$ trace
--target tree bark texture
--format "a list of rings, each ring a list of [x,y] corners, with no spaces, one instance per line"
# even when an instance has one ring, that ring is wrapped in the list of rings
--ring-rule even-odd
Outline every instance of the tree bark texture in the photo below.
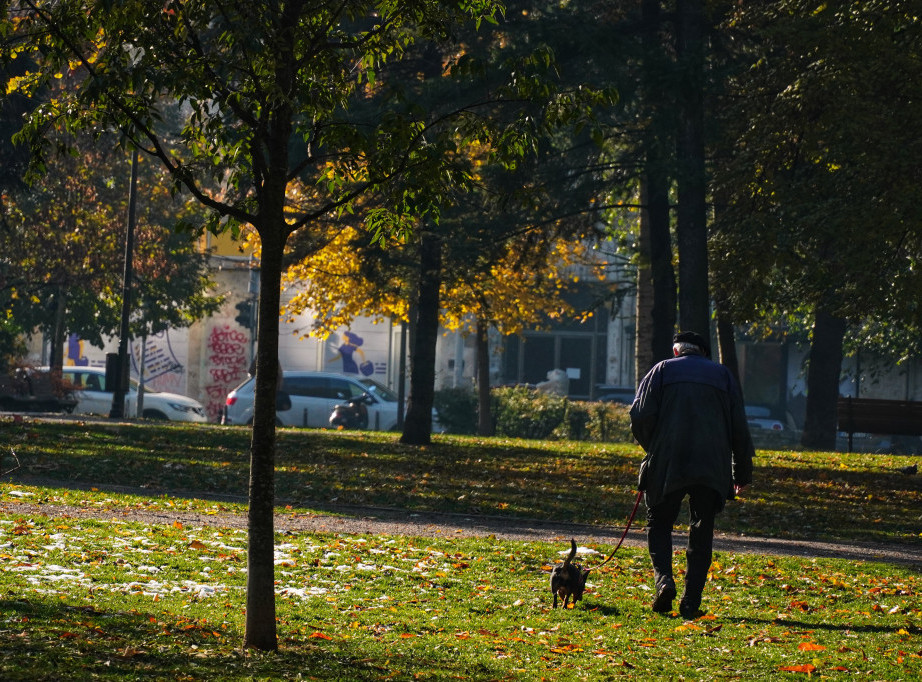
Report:
[[[491,393],[490,388],[488,324],[485,320],[478,319],[476,333],[477,375],[478,409],[478,436],[490,436],[494,435],[493,421],[491,411]]]
[[[694,331],[708,338],[710,325],[708,282],[706,179],[704,152],[704,28],[705,20],[703,0],[685,0],[677,4],[677,52],[680,80],[679,123],[677,146],[678,175],[677,180],[677,240],[679,259],[679,321],[682,331]]]
[[[432,410],[434,399],[435,367],[439,324],[441,271],[441,239],[427,230],[421,234],[419,289],[414,341],[411,351],[411,366],[410,389],[406,417],[400,442],[415,445],[426,445],[431,442]]]
[[[641,181],[641,264],[638,270],[635,349],[635,377],[638,382],[655,363],[670,357],[676,318],[676,283],[672,260],[672,243],[669,200],[669,151],[672,147],[672,127],[667,114],[669,108],[660,89],[652,88],[647,95],[649,102],[649,123],[643,139],[644,166]],[[643,0],[642,7],[645,82],[652,83],[663,83],[663,54],[666,48],[663,43],[660,0]]]
[[[276,401],[279,369],[278,350],[280,291],[284,240],[263,239],[260,275],[260,287],[257,340],[254,417],[251,437],[248,524],[248,546],[245,647],[269,651],[278,649],[275,602],[274,557],[274,472],[276,429]]]
[[[834,451],[836,446],[837,419],[836,408],[839,393],[843,356],[843,343],[847,325],[846,321],[819,308],[816,312],[811,346],[808,361],[806,407],[805,421],[801,444],[806,448],[817,450]]]
[[[735,343],[735,333],[733,325],[719,298],[716,305],[717,313],[717,331],[719,355],[720,363],[726,366],[731,372],[740,385],[739,366]]]

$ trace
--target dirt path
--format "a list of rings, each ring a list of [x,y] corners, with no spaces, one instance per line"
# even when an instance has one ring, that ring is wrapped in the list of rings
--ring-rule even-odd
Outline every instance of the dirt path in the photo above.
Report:
[[[582,544],[595,543],[613,549],[623,533],[623,527],[607,527],[495,516],[407,511],[389,508],[337,506],[328,505],[321,512],[310,514],[289,513],[276,515],[276,530],[295,533],[324,532],[351,534],[380,534],[434,537],[496,536],[499,540],[565,542],[572,537]],[[715,550],[776,555],[875,561],[906,565],[922,571],[922,547],[913,545],[842,544],[718,534],[715,538]],[[247,520],[244,514],[209,514],[181,511],[171,512],[131,508],[101,509],[49,504],[32,504],[27,497],[9,498],[0,501],[0,513],[57,517],[111,519],[151,524],[171,524],[180,520],[184,525],[246,528]],[[639,518],[639,527],[631,529],[624,541],[624,546],[643,547],[647,541]],[[100,490],[148,495],[160,493],[114,486],[97,486]],[[203,494],[188,495],[197,499],[213,499],[226,502],[244,502],[241,498]],[[68,485],[58,482],[22,480],[29,485]],[[684,537],[677,532],[675,543],[677,548],[684,546]]]

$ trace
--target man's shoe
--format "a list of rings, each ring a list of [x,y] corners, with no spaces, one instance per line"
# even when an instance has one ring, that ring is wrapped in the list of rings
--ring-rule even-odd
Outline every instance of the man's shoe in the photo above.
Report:
[[[706,615],[706,612],[697,607],[691,607],[688,605],[680,602],[679,611],[681,617],[686,620],[694,620]]]
[[[657,613],[668,613],[672,611],[672,603],[676,596],[676,588],[672,585],[665,585],[660,587],[652,604],[652,610]]]

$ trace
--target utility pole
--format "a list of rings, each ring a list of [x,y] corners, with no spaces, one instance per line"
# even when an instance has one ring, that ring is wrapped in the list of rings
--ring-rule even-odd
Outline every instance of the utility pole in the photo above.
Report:
[[[112,404],[109,417],[119,419],[124,417],[124,407],[129,375],[128,361],[129,322],[131,307],[131,289],[134,229],[135,225],[136,191],[138,167],[138,151],[135,147],[132,155],[126,236],[125,249],[120,334],[117,365],[118,369],[113,392]]]

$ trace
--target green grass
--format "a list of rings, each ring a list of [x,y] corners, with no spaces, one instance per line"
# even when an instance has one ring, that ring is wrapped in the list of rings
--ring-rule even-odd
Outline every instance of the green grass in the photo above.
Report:
[[[643,453],[636,445],[439,437],[427,448],[400,445],[393,434],[284,429],[278,434],[277,501],[296,510],[322,509],[332,504],[385,506],[411,510],[500,515],[621,526],[634,503],[637,467]],[[150,491],[150,495],[117,504],[166,504],[175,509],[197,504],[181,497],[212,497],[205,507],[226,508],[228,501],[245,500],[248,476],[248,433],[245,429],[213,426],[117,425],[102,423],[70,424],[0,424],[0,453],[15,452],[20,466],[7,479],[25,482],[37,476],[66,483],[53,493],[61,501],[97,504],[114,497],[109,490],[94,497],[81,492],[68,498],[67,486],[121,486]],[[762,450],[757,454],[754,484],[740,503],[731,504],[719,519],[719,530],[780,538],[909,543],[922,543],[922,476],[904,476],[897,469],[916,459],[889,455]],[[8,453],[0,462],[0,473],[16,465]]]
[[[592,576],[583,602],[570,611],[551,610],[547,571],[565,548],[561,543],[507,542],[489,538],[420,538],[302,533],[277,537],[277,584],[280,651],[271,655],[243,650],[246,531],[183,523],[183,512],[237,511],[245,489],[247,436],[242,429],[138,425],[0,424],[0,471],[20,466],[0,482],[0,500],[12,506],[0,522],[0,680],[171,679],[467,680],[754,679],[818,676],[828,679],[908,680],[922,678],[922,574],[916,569],[879,563],[719,553],[704,596],[707,617],[693,622],[651,613],[650,562],[643,551],[623,547],[612,562]],[[441,438],[425,449],[400,446],[393,435],[284,431],[279,437],[278,480],[280,501],[296,510],[320,509],[333,502],[484,513],[621,525],[631,506],[638,450],[635,446]],[[755,535],[920,543],[920,479],[895,472],[908,458],[826,453],[759,452],[756,487],[721,517],[721,528]],[[170,510],[170,524],[144,525],[119,521],[117,512],[128,507]],[[70,518],[54,510],[63,503],[99,509],[100,520]],[[16,513],[15,502],[42,503],[44,516]],[[36,475],[55,481],[37,486]]]
[[[98,679],[319,679],[323,680],[498,679],[594,680],[621,677],[712,679],[718,677],[761,679],[794,668],[840,680],[857,674],[872,679],[911,679],[922,674],[920,574],[877,564],[718,554],[704,603],[711,615],[694,622],[650,613],[649,565],[643,552],[628,549],[592,578],[585,598],[576,609],[551,611],[546,571],[561,547],[480,539],[431,539],[307,534],[277,538],[279,654],[242,653],[245,535],[244,531],[44,518],[0,519],[0,643],[7,654],[0,658],[0,678],[5,680]]]

